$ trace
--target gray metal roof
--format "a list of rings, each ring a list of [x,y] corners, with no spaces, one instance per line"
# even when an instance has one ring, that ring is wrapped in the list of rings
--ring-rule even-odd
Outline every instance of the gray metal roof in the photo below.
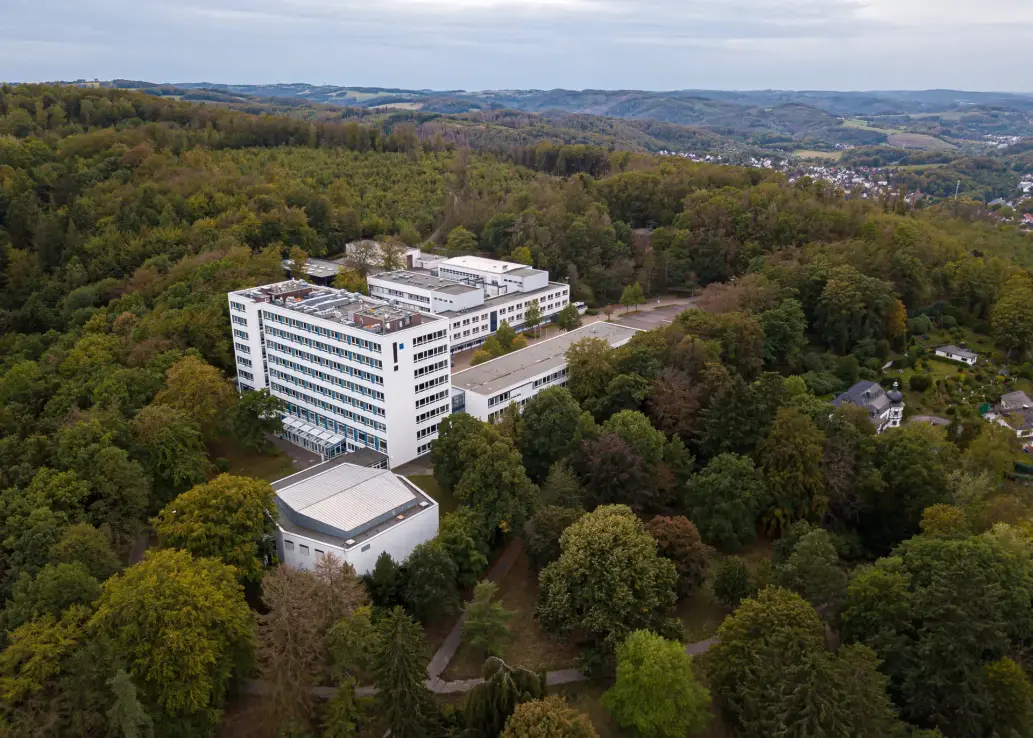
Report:
[[[1000,403],[1001,409],[1006,411],[1028,409],[1033,409],[1033,402],[1025,392],[1021,391],[1014,392],[1002,395]]]
[[[527,292],[514,292],[485,299],[483,304],[466,309],[445,311],[439,311],[435,314],[448,318],[459,316],[475,311],[479,311],[488,308],[497,308],[515,302],[535,299],[558,288],[566,287],[566,283],[549,282],[547,287]]]
[[[343,538],[351,538],[370,528],[383,523],[416,506],[422,501],[410,485],[389,470],[364,467],[346,463],[328,463],[317,473],[305,472],[282,480],[274,485],[281,507],[296,524],[312,530]]]
[[[403,286],[410,286],[450,294],[464,294],[474,292],[483,292],[482,288],[435,276],[429,273],[410,270],[401,271],[385,272],[372,275],[372,280],[383,281]]]
[[[970,350],[953,345],[947,345],[934,349],[937,351],[942,351],[946,353],[961,356],[967,358],[971,358],[978,359],[978,354]]]
[[[894,401],[881,386],[874,382],[862,380],[835,398],[831,404],[838,407],[844,404],[853,404],[866,409],[871,417],[881,415]]]
[[[598,338],[608,341],[613,347],[628,342],[638,329],[605,322],[598,322],[575,330],[457,373],[452,376],[452,386],[477,394],[489,396],[566,365],[565,351],[575,342],[588,338]]]

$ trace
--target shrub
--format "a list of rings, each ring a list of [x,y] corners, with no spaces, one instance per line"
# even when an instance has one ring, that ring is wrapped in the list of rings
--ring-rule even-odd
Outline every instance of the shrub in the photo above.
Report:
[[[911,390],[918,392],[925,392],[930,386],[930,378],[926,375],[917,374],[910,377],[909,384]]]

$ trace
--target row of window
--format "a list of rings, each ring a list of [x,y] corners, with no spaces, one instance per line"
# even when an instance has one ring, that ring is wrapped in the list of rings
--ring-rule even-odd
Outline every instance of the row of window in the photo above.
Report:
[[[373,286],[370,290],[371,295],[386,295],[405,299],[410,301],[424,303],[429,305],[431,301],[429,297],[388,288]]]
[[[243,317],[235,315],[231,315],[231,321],[236,324],[241,325],[246,327],[248,325],[248,321]]]
[[[448,347],[444,345],[428,349],[415,353],[413,359],[415,363],[427,360],[427,359],[444,354],[448,352]]]
[[[563,368],[547,376],[534,381],[533,386],[536,389],[547,384],[549,384],[561,379],[566,379],[568,372],[567,367],[563,367]]]
[[[355,442],[348,444],[348,449],[353,451],[356,444],[377,450],[383,453],[388,453],[388,445],[386,440],[382,439],[373,433],[357,429],[342,421],[327,417],[313,410],[298,406],[288,401],[287,406],[289,414],[315,425],[338,433]]]
[[[434,434],[438,431],[439,424],[435,424],[419,430],[418,429],[417,436],[417,440],[422,440],[422,439]]]
[[[270,369],[270,376],[283,380],[312,391],[329,396],[338,401],[343,402],[359,409],[378,416],[385,416],[385,411],[381,408],[370,403],[362,401],[302,379],[293,376],[275,369]]]
[[[449,390],[444,390],[416,401],[415,405],[416,409],[419,409],[438,400],[445,399],[449,394]]]
[[[251,360],[247,358],[237,356],[237,364],[251,368],[252,364]]]
[[[372,358],[357,352],[339,348],[323,342],[305,337],[267,325],[265,329],[266,333],[312,348],[378,369],[383,368],[382,360]]]
[[[421,377],[427,374],[433,373],[448,367],[450,362],[446,360],[444,361],[440,361],[420,368],[415,370],[414,375],[415,379]]]
[[[450,411],[451,407],[451,403],[447,403],[447,404],[439,406],[421,414],[416,417],[416,423],[420,424],[432,418],[437,417]]]
[[[383,392],[371,389],[342,378],[335,374],[329,374],[283,358],[271,353],[268,358],[269,363],[287,367],[296,372],[308,375],[327,383],[338,385],[354,393],[370,397],[379,401],[384,401],[385,397]],[[273,348],[280,345],[276,344]]]
[[[239,329],[233,329],[233,335],[236,337],[246,341],[250,339],[248,333]]]
[[[320,356],[314,355],[296,348],[270,340],[267,344],[268,349],[279,351],[285,354],[297,357],[318,365],[330,368],[342,374],[349,375],[374,384],[383,385],[383,377],[373,373],[347,366]]]
[[[426,343],[443,339],[447,336],[447,330],[442,329],[433,333],[428,334],[414,338],[413,343],[414,346],[420,346]]]
[[[429,452],[431,448],[432,443],[428,442],[417,447],[417,456],[421,456]]]
[[[493,407],[498,404],[505,401],[509,400],[510,396],[510,391],[506,391],[495,396],[489,398],[488,405],[489,407]]]
[[[250,347],[245,344],[240,343],[236,341],[234,345],[237,352],[249,354],[251,353]]]
[[[443,375],[415,385],[414,392],[417,394],[446,383],[450,380],[448,375]]]
[[[490,413],[487,421],[493,423],[503,416],[508,406],[507,407]],[[525,398],[515,403],[520,410],[525,406],[528,398]]]
[[[250,381],[254,381],[254,376],[252,373],[242,370],[238,370],[238,375],[241,377]]]
[[[242,312],[246,311],[245,305],[235,302],[231,301],[230,304],[232,309]]]
[[[311,396],[282,384],[270,382],[270,387],[277,392],[320,408],[363,425],[371,427],[386,433],[386,424],[369,419],[350,410],[335,405],[319,398]]]
[[[339,343],[350,345],[375,353],[382,353],[381,344],[322,327],[310,324],[294,318],[289,318],[278,313],[263,311],[262,316],[269,322],[275,322],[333,339]]]

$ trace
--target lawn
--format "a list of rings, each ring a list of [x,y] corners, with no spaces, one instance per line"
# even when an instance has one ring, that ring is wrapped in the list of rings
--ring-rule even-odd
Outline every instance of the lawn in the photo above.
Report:
[[[904,148],[913,148],[927,150],[938,150],[957,149],[955,145],[938,138],[924,134],[908,133],[894,133],[888,136],[888,143],[893,146]]]
[[[223,458],[228,460],[230,474],[246,476],[273,482],[293,474],[296,470],[288,456],[280,450],[273,448],[267,453],[256,452],[245,449],[230,437],[223,437],[209,445],[210,456],[213,460]]]
[[[790,152],[794,155],[801,158],[810,159],[829,159],[838,161],[842,157],[843,153],[842,151],[828,151],[808,150],[807,149]]]
[[[707,580],[699,590],[683,599],[678,606],[678,617],[682,620],[685,631],[685,642],[690,643],[705,640],[713,636],[725,618],[731,612],[713,595],[712,586],[717,567],[730,556],[716,552],[710,559]],[[761,539],[746,548],[737,556],[743,559],[752,573],[756,574],[772,557],[772,542]]]
[[[455,511],[459,506],[459,501],[454,495],[452,490],[447,490],[439,484],[433,475],[412,475],[407,478],[425,492],[439,504],[439,512],[442,516],[447,513]]]
[[[538,574],[531,566],[525,551],[522,551],[499,587],[499,600],[507,609],[515,612],[508,624],[511,639],[503,646],[500,656],[509,663],[538,671],[549,671],[572,667],[576,664],[578,653],[576,645],[565,639],[554,637],[542,631],[534,615],[538,596]],[[463,644],[442,676],[447,680],[466,679],[479,676],[486,656]]]

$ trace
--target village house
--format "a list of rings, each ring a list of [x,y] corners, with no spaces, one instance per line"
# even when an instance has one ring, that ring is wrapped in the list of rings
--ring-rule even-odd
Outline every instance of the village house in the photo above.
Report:
[[[881,433],[888,428],[899,427],[902,421],[904,405],[903,396],[899,391],[895,381],[894,389],[887,393],[879,384],[869,381],[861,381],[836,397],[832,402],[832,406],[839,407],[849,404],[864,408],[868,413],[869,419],[876,428],[876,433]]]
[[[978,354],[970,350],[953,345],[946,345],[935,349],[935,356],[945,358],[972,366],[976,364],[978,360]]]
[[[985,415],[986,419],[1014,431],[1019,439],[1028,439],[1033,438],[1033,402],[1025,392],[1017,391],[1002,396],[999,404],[990,412]]]

